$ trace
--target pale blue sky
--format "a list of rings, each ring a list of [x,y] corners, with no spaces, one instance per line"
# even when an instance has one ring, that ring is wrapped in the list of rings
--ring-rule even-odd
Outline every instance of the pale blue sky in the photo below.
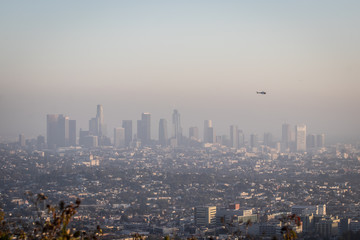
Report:
[[[229,124],[236,124],[248,134],[254,132],[260,135],[267,130],[279,136],[282,122],[286,121],[292,124],[306,123],[310,132],[334,135],[360,135],[359,91],[360,87],[360,1],[330,1],[321,1],[1,1],[0,13],[0,137],[5,138],[22,132],[31,138],[46,132],[46,113],[63,113],[78,121],[78,127],[88,129],[87,120],[95,115],[96,105],[102,103],[109,133],[125,119],[139,119],[142,112],[151,112],[155,134],[159,118],[170,118],[174,105],[179,109],[186,134],[189,126],[195,125],[202,129],[203,119],[212,119],[218,134],[228,133]],[[254,94],[258,90],[268,91],[268,95],[262,96]]]

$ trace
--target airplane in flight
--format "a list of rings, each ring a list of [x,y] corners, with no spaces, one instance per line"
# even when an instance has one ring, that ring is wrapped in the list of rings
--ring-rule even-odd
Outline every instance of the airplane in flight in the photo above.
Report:
[[[267,93],[264,91],[259,91],[261,92],[257,91],[256,93],[258,94],[262,94],[265,95]]]

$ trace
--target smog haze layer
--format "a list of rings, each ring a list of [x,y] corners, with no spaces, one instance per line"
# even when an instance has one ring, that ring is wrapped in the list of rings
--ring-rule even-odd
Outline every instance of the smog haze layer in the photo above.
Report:
[[[228,134],[230,124],[236,124],[247,133],[262,133],[269,130],[279,137],[282,123],[287,122],[291,124],[304,123],[308,126],[308,132],[321,133],[344,138],[357,138],[360,132],[359,92],[360,86],[360,62],[359,1],[326,1],[171,1],[78,1],[74,2],[52,1],[5,1],[0,9],[0,123],[0,140],[16,137],[20,132],[29,137],[46,134],[46,113],[64,113],[77,121],[77,128],[87,129],[89,119],[96,114],[96,104],[102,104],[109,133],[113,127],[121,126],[122,119],[140,120],[141,112],[150,112],[152,116],[153,134],[155,139],[159,118],[170,119],[173,108],[179,109],[185,133],[190,125],[202,128],[204,119],[211,119],[217,134]],[[258,95],[255,91],[266,91],[267,95]]]

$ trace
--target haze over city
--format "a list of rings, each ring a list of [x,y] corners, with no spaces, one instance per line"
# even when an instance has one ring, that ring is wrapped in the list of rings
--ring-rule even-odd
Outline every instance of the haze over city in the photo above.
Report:
[[[177,109],[181,112],[183,129],[197,125],[201,130],[204,119],[211,119],[218,134],[227,134],[230,125],[236,124],[248,134],[253,133],[273,132],[279,138],[281,134],[281,124],[285,122],[292,124],[305,123],[309,132],[326,133],[329,138],[357,140],[360,132],[359,93],[360,60],[359,1],[278,1],[274,2],[214,1],[188,1],[170,2],[166,1],[134,2],[112,1],[102,2],[92,1],[58,2],[39,1],[35,4],[27,1],[3,2],[0,11],[1,46],[0,65],[0,140],[13,140],[22,132],[29,138],[46,134],[46,114],[62,113],[76,119],[78,128],[86,129],[97,104],[102,104],[109,133],[125,119],[138,120],[142,112],[152,113],[153,134],[156,139],[158,120],[164,118],[170,120],[173,109]],[[258,95],[255,91],[266,91],[267,95]]]
[[[360,80],[360,1],[310,0],[238,1],[189,0],[173,1],[96,1],[92,0],[64,1],[20,1],[2,1],[0,8],[0,239],[13,239],[194,240],[284,239],[315,240],[360,240],[360,234]]]

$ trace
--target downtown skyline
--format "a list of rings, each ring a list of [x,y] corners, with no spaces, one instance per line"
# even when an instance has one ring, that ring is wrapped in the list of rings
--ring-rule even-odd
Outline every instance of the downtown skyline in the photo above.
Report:
[[[171,121],[172,109],[178,109],[182,115],[182,126],[186,129],[191,126],[202,126],[204,119],[211,119],[218,133],[227,133],[230,125],[240,125],[245,132],[261,134],[269,131],[278,136],[281,132],[281,123],[306,123],[310,131],[326,133],[334,141],[359,140],[360,130],[360,114],[358,110],[360,81],[359,63],[360,49],[358,43],[360,39],[358,28],[360,21],[358,1],[337,2],[339,1],[261,2],[226,1],[171,2],[163,1],[140,3],[81,1],[73,3],[39,1],[36,5],[25,1],[4,3],[0,11],[1,46],[0,67],[0,141],[15,139],[19,133],[35,138],[39,133],[45,135],[44,123],[48,113],[62,113],[76,119],[79,127],[85,128],[96,104],[102,103],[109,129],[119,126],[120,119],[137,119],[140,112],[151,112],[153,119],[164,118]],[[255,91],[267,91],[265,96],[258,96]],[[157,122],[151,127],[156,128]]]
[[[307,150],[307,148],[325,147],[325,133],[308,132],[306,124],[297,124],[292,127],[289,123],[283,123],[280,138],[269,131],[261,134],[244,132],[242,128],[237,125],[230,125],[227,133],[219,133],[213,125],[212,120],[204,120],[203,127],[203,132],[198,130],[202,128],[198,126],[192,126],[188,128],[188,134],[183,134],[183,128],[181,124],[181,113],[176,109],[173,110],[172,121],[168,126],[166,118],[156,119],[152,119],[151,113],[142,113],[140,119],[134,120],[126,119],[122,120],[122,124],[112,129],[108,129],[104,117],[103,105],[97,105],[96,118],[89,118],[88,128],[77,128],[76,120],[62,114],[47,114],[47,133],[46,141],[49,148],[76,146],[106,146],[113,145],[118,148],[141,146],[149,146],[157,143],[163,146],[173,146],[171,147],[184,146],[190,144],[189,140],[204,143],[202,144],[215,143],[237,149],[247,146],[251,148],[258,148],[260,144],[274,148],[278,148],[278,151],[298,151],[302,152]],[[24,134],[19,134],[19,142],[21,143],[25,138]],[[154,123],[158,122],[158,128],[153,128]]]
[[[120,131],[118,129],[131,128],[130,132],[126,134],[131,136],[127,136],[126,145],[136,137],[144,142],[154,141],[159,141],[161,127],[168,140],[175,138],[179,139],[176,135],[183,137],[190,138],[192,128],[196,128],[198,139],[202,142],[216,142],[216,137],[226,137],[230,144],[236,144],[232,141],[240,141],[238,140],[232,140],[235,130],[241,132],[245,141],[251,145],[251,137],[256,136],[258,142],[266,142],[267,134],[271,134],[271,139],[276,142],[284,142],[284,131],[289,133],[291,137],[285,141],[293,141],[296,137],[296,130],[297,126],[304,126],[306,134],[303,138],[312,135],[318,135],[325,134],[327,144],[344,143],[343,139],[333,138],[330,134],[330,140],[327,132],[320,131],[303,122],[279,122],[276,129],[267,129],[260,131],[261,127],[251,132],[248,127],[234,121],[229,125],[225,125],[221,122],[214,123],[213,119],[201,120],[198,126],[195,124],[187,126],[179,125],[179,122],[196,122],[185,116],[177,109],[173,109],[167,117],[163,117],[165,114],[155,119],[151,112],[138,113],[137,117],[133,119],[127,118],[125,115],[123,119],[116,120],[108,118],[106,110],[104,115],[104,105],[98,104],[96,108],[96,112],[95,117],[91,117],[81,125],[78,120],[71,115],[60,113],[56,113],[46,114],[43,130],[33,135],[27,135],[22,132],[19,132],[11,138],[7,139],[0,139],[0,141],[7,142],[19,141],[19,135],[26,139],[34,139],[40,136],[47,136],[49,131],[46,125],[50,118],[63,118],[69,120],[68,127],[72,128],[70,135],[74,135],[76,127],[76,134],[77,144],[79,144],[80,131],[88,131],[90,135],[99,136],[99,140],[103,136],[110,140],[113,144],[114,138],[114,131]],[[139,124],[145,121],[146,127],[145,134],[145,138],[140,135],[144,132],[139,132]],[[210,138],[205,133],[209,127],[211,131]],[[349,139],[344,138],[350,142],[357,143],[356,139]],[[108,122],[116,123],[111,127]],[[285,125],[289,130],[284,130]],[[74,139],[70,141],[74,144]],[[180,133],[176,134],[180,129]]]

